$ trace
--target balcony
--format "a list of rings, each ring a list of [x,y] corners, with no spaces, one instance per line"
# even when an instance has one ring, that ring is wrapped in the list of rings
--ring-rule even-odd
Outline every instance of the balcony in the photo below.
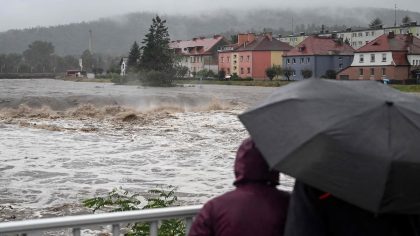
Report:
[[[194,206],[190,206],[174,207],[142,210],[119,212],[86,215],[61,217],[40,219],[0,223],[0,236],[21,234],[28,236],[38,236],[43,235],[43,232],[55,230],[71,229],[72,235],[77,236],[82,235],[80,230],[91,226],[106,225],[112,225],[111,235],[116,236],[122,234],[121,229],[121,225],[128,223],[139,222],[146,222],[150,224],[150,229],[149,236],[158,236],[158,229],[159,221],[167,219],[180,218],[185,219],[186,229],[185,235],[187,235],[191,226],[193,218],[201,208],[201,205],[196,205]]]

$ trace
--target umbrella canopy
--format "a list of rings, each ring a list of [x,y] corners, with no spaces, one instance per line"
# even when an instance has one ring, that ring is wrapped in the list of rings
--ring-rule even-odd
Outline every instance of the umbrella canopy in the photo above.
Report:
[[[259,105],[238,117],[245,126],[270,166],[359,207],[377,213],[393,213],[416,214],[420,213],[420,98],[413,95],[405,94],[380,83],[372,81],[345,81],[310,79],[281,87]]]

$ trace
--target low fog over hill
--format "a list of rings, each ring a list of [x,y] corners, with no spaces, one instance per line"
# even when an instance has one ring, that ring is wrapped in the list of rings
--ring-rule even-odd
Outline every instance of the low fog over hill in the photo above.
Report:
[[[290,34],[292,30],[292,18],[293,20],[293,31],[311,33],[320,29],[323,23],[329,30],[341,30],[347,27],[359,28],[365,28],[374,17],[379,17],[383,22],[385,26],[394,26],[394,9],[366,8],[337,9],[327,8],[315,8],[302,10],[282,9],[260,10],[235,12],[226,10],[190,15],[162,15],[167,21],[172,40],[187,39],[197,36],[210,36],[216,34],[222,34],[228,37],[237,32],[251,31],[255,32],[270,31],[276,34]],[[70,24],[51,27],[40,27],[22,30],[11,30],[0,33],[0,53],[22,53],[30,43],[36,40],[48,41],[53,43],[56,53],[62,55],[79,55],[89,46],[89,30],[93,30],[93,48],[95,52],[116,56],[126,54],[134,41],[141,42],[151,23],[154,13],[142,12],[101,19],[96,21]],[[404,11],[397,11],[397,24],[401,24],[401,19],[407,15],[414,21],[420,22],[420,13]]]

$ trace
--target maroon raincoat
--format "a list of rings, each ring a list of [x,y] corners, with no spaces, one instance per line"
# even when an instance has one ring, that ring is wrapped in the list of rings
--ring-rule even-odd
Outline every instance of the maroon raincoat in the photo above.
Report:
[[[266,163],[260,153],[251,139],[246,139],[241,145],[238,150],[235,162],[235,173],[236,179],[234,183],[236,189],[230,192],[226,193],[207,202],[195,218],[188,236],[233,236],[237,235],[244,236],[254,236],[258,235],[269,236],[271,235],[282,236],[284,230],[289,198],[289,194],[279,190],[275,187],[278,183],[279,175],[278,171],[270,171]]]

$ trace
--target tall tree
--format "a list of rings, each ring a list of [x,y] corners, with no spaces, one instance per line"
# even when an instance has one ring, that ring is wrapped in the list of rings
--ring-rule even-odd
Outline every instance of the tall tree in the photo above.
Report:
[[[172,50],[169,47],[170,40],[168,30],[169,29],[165,26],[166,20],[162,20],[158,15],[153,20],[153,22],[149,29],[149,33],[145,35],[145,37],[142,42],[143,46],[141,47],[142,51],[142,55],[140,59],[140,67],[147,71],[153,70],[163,72],[171,71],[173,68],[173,64],[174,58]]]
[[[28,49],[23,52],[23,56],[24,56],[26,62],[30,64],[37,72],[46,72],[46,71],[51,69],[52,66],[51,63],[52,56],[54,52],[54,47],[51,42],[39,41],[35,41],[28,45]]]
[[[89,72],[93,70],[94,66],[93,60],[93,56],[89,50],[87,49],[82,53],[81,60],[82,58],[83,70],[89,71]]]
[[[382,20],[379,18],[377,17],[371,21],[369,25],[370,28],[381,28],[383,23],[382,24]]]
[[[406,16],[403,17],[402,22],[403,24],[407,24],[411,22],[412,21],[410,17],[406,15]]]
[[[132,68],[136,68],[140,59],[140,48],[136,41],[135,41],[132,46],[129,53],[128,60],[128,66]]]

